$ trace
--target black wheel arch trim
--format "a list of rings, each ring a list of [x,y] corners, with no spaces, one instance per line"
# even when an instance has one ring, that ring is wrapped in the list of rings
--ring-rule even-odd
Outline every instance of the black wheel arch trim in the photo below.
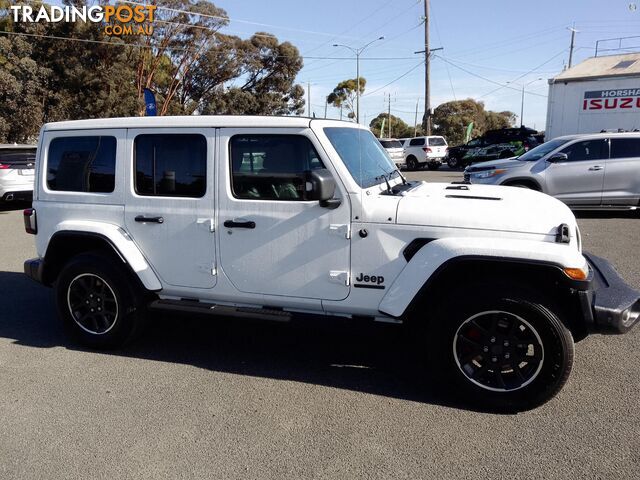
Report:
[[[538,181],[530,177],[512,177],[514,178],[509,178],[500,184],[502,186],[511,186],[508,184],[513,183],[521,182],[524,183],[530,183],[534,185],[538,189],[536,190],[541,192],[543,191],[542,187]]]

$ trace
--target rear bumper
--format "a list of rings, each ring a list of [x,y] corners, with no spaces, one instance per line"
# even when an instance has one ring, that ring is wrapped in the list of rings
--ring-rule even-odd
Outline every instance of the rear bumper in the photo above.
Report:
[[[590,331],[598,333],[620,334],[628,332],[640,319],[640,292],[630,287],[607,260],[588,253],[583,253],[588,262],[593,276],[590,289],[578,292],[584,317]]]
[[[24,272],[28,277],[37,282],[43,284],[43,260],[40,258],[36,258],[24,261]]]

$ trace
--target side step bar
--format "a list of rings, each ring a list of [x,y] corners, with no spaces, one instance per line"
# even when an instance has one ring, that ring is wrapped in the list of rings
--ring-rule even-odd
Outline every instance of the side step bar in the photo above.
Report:
[[[238,307],[201,302],[194,300],[172,300],[160,299],[152,302],[148,306],[150,310],[170,312],[178,312],[233,317],[237,317],[258,319],[285,322],[291,321],[293,313],[275,309],[244,307]]]

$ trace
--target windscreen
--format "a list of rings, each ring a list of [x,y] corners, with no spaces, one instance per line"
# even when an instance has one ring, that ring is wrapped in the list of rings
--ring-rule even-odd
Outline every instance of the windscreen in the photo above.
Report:
[[[396,140],[380,140],[380,142],[384,148],[402,148],[402,145],[400,141]]]
[[[36,148],[31,149],[0,149],[0,164],[10,167],[24,169],[32,169],[34,168],[36,153]]]
[[[351,175],[361,188],[367,188],[382,182],[381,175],[393,172],[396,168],[384,149],[371,132],[363,129],[344,127],[326,127],[324,132],[346,166]]]
[[[524,154],[516,158],[521,161],[536,161],[540,159],[561,146],[570,140],[564,139],[555,139],[537,146]]]

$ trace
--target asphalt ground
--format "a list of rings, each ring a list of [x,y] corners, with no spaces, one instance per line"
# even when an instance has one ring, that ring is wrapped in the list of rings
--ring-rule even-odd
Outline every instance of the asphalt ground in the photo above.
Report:
[[[67,340],[55,315],[51,291],[32,282],[22,274],[22,260],[35,256],[32,238],[24,233],[20,205],[0,210],[0,479],[232,478],[251,479],[353,478],[524,479],[578,478],[637,479],[640,466],[640,327],[625,336],[592,336],[577,344],[574,370],[568,383],[557,398],[537,409],[509,416],[475,411],[442,395],[438,385],[422,384],[397,328],[331,321],[326,324],[283,324],[181,317],[154,317],[151,327],[140,341],[119,351],[103,353],[83,349]],[[636,287],[640,286],[640,214],[581,214],[579,220],[585,248],[612,261],[624,278]],[[408,173],[411,178],[456,180],[460,172],[442,171]]]

